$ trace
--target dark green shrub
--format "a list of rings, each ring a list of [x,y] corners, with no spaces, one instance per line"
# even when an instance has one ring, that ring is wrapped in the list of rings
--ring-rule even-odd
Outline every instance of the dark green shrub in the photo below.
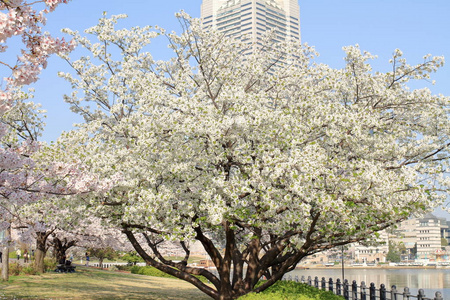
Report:
[[[28,265],[30,266],[26,266],[22,268],[22,273],[26,275],[37,275],[38,273],[35,269],[33,265]]]
[[[136,252],[132,251],[127,253],[122,256],[122,259],[126,261],[131,265],[136,265],[136,263],[140,262],[144,262],[144,261]]]
[[[342,300],[343,298],[339,296],[335,295],[331,292],[327,291],[323,291],[302,283],[298,283],[291,281],[279,281],[269,288],[263,292],[259,293],[252,293],[239,298],[239,300]]]
[[[9,264],[9,275],[13,276],[17,276],[21,274],[22,272],[23,266],[16,262]]]
[[[131,269],[131,273],[135,274],[151,276],[169,278],[175,278],[174,276],[170,275],[159,270],[153,267],[149,266],[142,266],[144,267],[138,266],[133,266]]]
[[[117,271],[118,270],[117,266],[113,265],[109,267],[108,270],[111,271]]]
[[[44,258],[44,270],[47,272],[54,271],[56,269],[57,263],[55,260],[56,259],[48,258]]]
[[[133,266],[127,265],[117,265],[117,269],[121,271],[131,271],[132,267]]]
[[[19,263],[15,262],[11,262],[10,264],[9,262],[9,274],[10,276],[29,275],[37,275],[38,273],[32,264],[28,265],[23,265]],[[0,270],[1,272],[1,267]]]

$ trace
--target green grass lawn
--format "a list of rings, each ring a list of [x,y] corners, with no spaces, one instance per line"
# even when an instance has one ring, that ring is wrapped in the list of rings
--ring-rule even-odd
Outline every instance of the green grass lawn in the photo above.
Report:
[[[163,300],[169,299],[185,300],[190,299],[205,300],[210,298],[185,281],[176,279],[102,270],[88,267],[78,266],[75,273],[59,273],[49,272],[41,275],[31,276],[11,276],[9,282],[0,282],[0,300],[11,299],[33,299],[37,300],[50,299],[132,299]],[[292,300],[319,300],[344,299],[324,291],[320,291],[311,287],[290,282],[279,282],[261,294],[249,295],[243,299]]]
[[[21,299],[25,298],[44,299],[147,299],[152,300],[161,299],[210,299],[205,295],[190,284],[181,280],[146,276],[116,272],[106,271],[96,269],[77,266],[77,272],[65,274],[55,273],[51,272],[36,276],[14,276],[10,277],[10,282],[6,283],[0,283],[0,299],[7,298]]]

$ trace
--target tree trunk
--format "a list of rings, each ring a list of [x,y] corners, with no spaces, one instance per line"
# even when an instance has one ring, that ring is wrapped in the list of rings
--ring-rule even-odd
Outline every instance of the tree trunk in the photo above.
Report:
[[[47,238],[51,232],[37,232],[36,240],[36,244],[35,259],[34,264],[35,268],[38,273],[44,273],[45,271],[44,260],[46,253],[47,248],[46,247]]]
[[[60,261],[67,256],[65,254],[65,249],[61,248],[54,248],[55,252],[55,258],[58,263]]]
[[[232,300],[237,299],[232,297],[230,291],[226,291],[226,292],[222,290],[224,292],[221,292],[218,299],[221,300]]]
[[[103,259],[105,258],[100,257],[99,260],[99,267],[102,268],[103,268]]]
[[[69,243],[65,237],[62,241],[58,237],[54,237],[52,241],[51,240],[51,244],[53,247],[54,251],[57,262],[61,261],[64,257],[65,258],[67,259],[66,254],[67,250],[72,247],[76,245],[76,241],[69,241]]]
[[[6,231],[6,240],[8,241],[6,245],[3,249],[2,254],[2,281],[8,281],[9,279],[9,238],[11,235],[11,227],[7,227],[9,228]]]
[[[45,272],[45,268],[44,263],[45,252],[40,249],[36,249],[35,254],[35,259],[34,263],[36,271],[39,273],[43,273]]]

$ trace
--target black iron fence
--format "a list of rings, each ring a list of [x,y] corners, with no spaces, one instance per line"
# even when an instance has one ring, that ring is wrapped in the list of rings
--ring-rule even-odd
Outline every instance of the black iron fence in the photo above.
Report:
[[[346,278],[343,283],[339,278],[334,282],[332,278],[327,281],[324,276],[320,281],[317,276],[313,279],[309,275],[306,279],[304,275],[300,279],[297,275],[293,277],[289,275],[283,279],[287,280],[305,283],[320,289],[330,291],[337,295],[343,296],[347,300],[408,300],[412,299],[425,300],[443,300],[441,292],[435,292],[434,298],[426,297],[423,289],[419,289],[417,295],[412,295],[407,286],[400,292],[394,284],[389,291],[386,287],[383,283],[378,289],[373,282],[368,287],[363,280],[359,285],[355,280],[350,284]]]

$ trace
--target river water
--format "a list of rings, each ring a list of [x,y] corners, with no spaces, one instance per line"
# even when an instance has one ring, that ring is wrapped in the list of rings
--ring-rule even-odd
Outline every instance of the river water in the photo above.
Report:
[[[383,282],[389,291],[392,285],[396,285],[398,291],[403,293],[404,287],[408,287],[412,295],[417,295],[419,289],[424,289],[426,297],[433,299],[435,296],[435,292],[440,291],[444,299],[450,299],[450,268],[439,268],[435,269],[415,268],[406,269],[396,268],[385,269],[377,268],[344,268],[344,277],[351,283],[355,279],[359,285],[363,280],[368,287],[372,281],[376,286],[378,290]],[[332,268],[319,269],[295,270],[286,274],[287,278],[290,274],[293,278],[297,275],[299,279],[304,275],[306,279],[309,275],[314,280],[315,275],[321,280],[324,276],[328,283],[329,278],[333,278],[334,283],[338,278],[342,280],[342,269]]]

